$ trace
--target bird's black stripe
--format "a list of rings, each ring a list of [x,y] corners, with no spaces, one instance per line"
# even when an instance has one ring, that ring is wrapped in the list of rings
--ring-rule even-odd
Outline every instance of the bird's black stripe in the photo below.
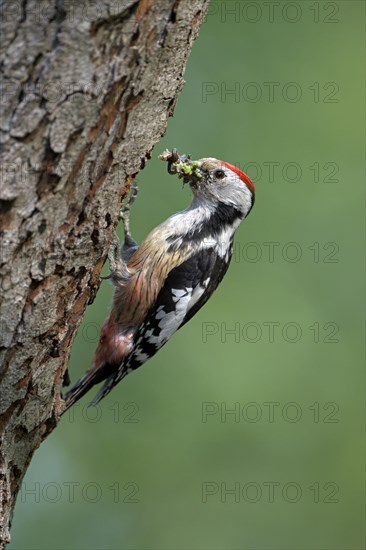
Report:
[[[203,220],[201,225],[194,227],[187,231],[183,236],[184,241],[183,246],[190,246],[201,242],[205,239],[210,239],[214,240],[218,238],[224,228],[232,226],[235,221],[243,219],[243,212],[235,207],[221,202],[219,202],[213,214],[207,219]],[[170,244],[168,251],[171,253],[182,248],[182,234],[176,234],[170,236],[167,240]]]

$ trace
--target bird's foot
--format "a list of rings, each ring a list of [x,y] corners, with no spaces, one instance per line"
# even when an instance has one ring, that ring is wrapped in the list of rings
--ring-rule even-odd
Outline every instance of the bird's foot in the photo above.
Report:
[[[101,280],[106,280],[110,279],[116,271],[118,267],[121,262],[120,251],[120,243],[116,233],[115,233],[109,249],[108,254],[108,259],[110,267],[110,272],[108,276],[100,276]]]
[[[128,238],[133,240],[130,231],[130,212],[132,204],[135,202],[138,192],[138,186],[135,180],[131,185],[130,191],[125,204],[122,204],[119,215],[119,221],[122,221],[124,230],[125,240]]]

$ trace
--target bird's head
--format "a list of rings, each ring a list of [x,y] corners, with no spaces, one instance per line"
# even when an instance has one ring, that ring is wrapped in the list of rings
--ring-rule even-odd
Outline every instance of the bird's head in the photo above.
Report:
[[[213,203],[214,205],[219,203],[234,207],[242,212],[244,218],[247,216],[253,206],[255,197],[255,187],[248,175],[235,166],[226,162],[213,158],[204,158],[197,161],[197,176],[189,179],[189,183],[195,198]]]
[[[255,187],[249,176],[235,166],[226,162],[213,158],[204,158],[196,161],[192,160],[190,156],[179,156],[175,148],[172,151],[166,150],[159,158],[168,162],[168,172],[172,174],[177,174],[185,183],[189,183],[194,197],[194,202],[201,203],[206,203],[209,207],[214,208],[218,205],[228,206],[236,209],[242,218],[246,217],[250,211],[254,203],[255,195]]]

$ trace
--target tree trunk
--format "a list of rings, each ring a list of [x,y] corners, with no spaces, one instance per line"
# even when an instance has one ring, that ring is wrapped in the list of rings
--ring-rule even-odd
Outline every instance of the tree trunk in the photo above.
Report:
[[[87,304],[92,300],[99,285],[99,277],[112,237],[122,197],[127,193],[133,179],[149,157],[152,148],[163,134],[183,83],[182,76],[188,55],[206,12],[208,0],[83,0],[23,0],[18,2],[11,1],[2,3],[2,79],[0,227],[1,235],[0,261],[1,315],[0,338],[0,426],[1,440],[0,463],[0,547],[10,540],[9,529],[13,507],[21,482],[35,449],[57,424],[63,404],[60,394],[72,342]]]

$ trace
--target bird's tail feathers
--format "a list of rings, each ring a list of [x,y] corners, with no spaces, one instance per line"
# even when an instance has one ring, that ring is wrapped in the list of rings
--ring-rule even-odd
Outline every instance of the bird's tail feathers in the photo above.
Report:
[[[90,403],[89,406],[95,406],[107,395],[108,395],[114,386],[127,375],[128,371],[124,371],[122,375],[117,372],[112,375],[108,378],[104,384]]]
[[[82,397],[96,384],[107,378],[108,375],[103,368],[103,370],[91,368],[82,376],[66,394],[64,398],[66,406],[62,414],[63,414]]]

